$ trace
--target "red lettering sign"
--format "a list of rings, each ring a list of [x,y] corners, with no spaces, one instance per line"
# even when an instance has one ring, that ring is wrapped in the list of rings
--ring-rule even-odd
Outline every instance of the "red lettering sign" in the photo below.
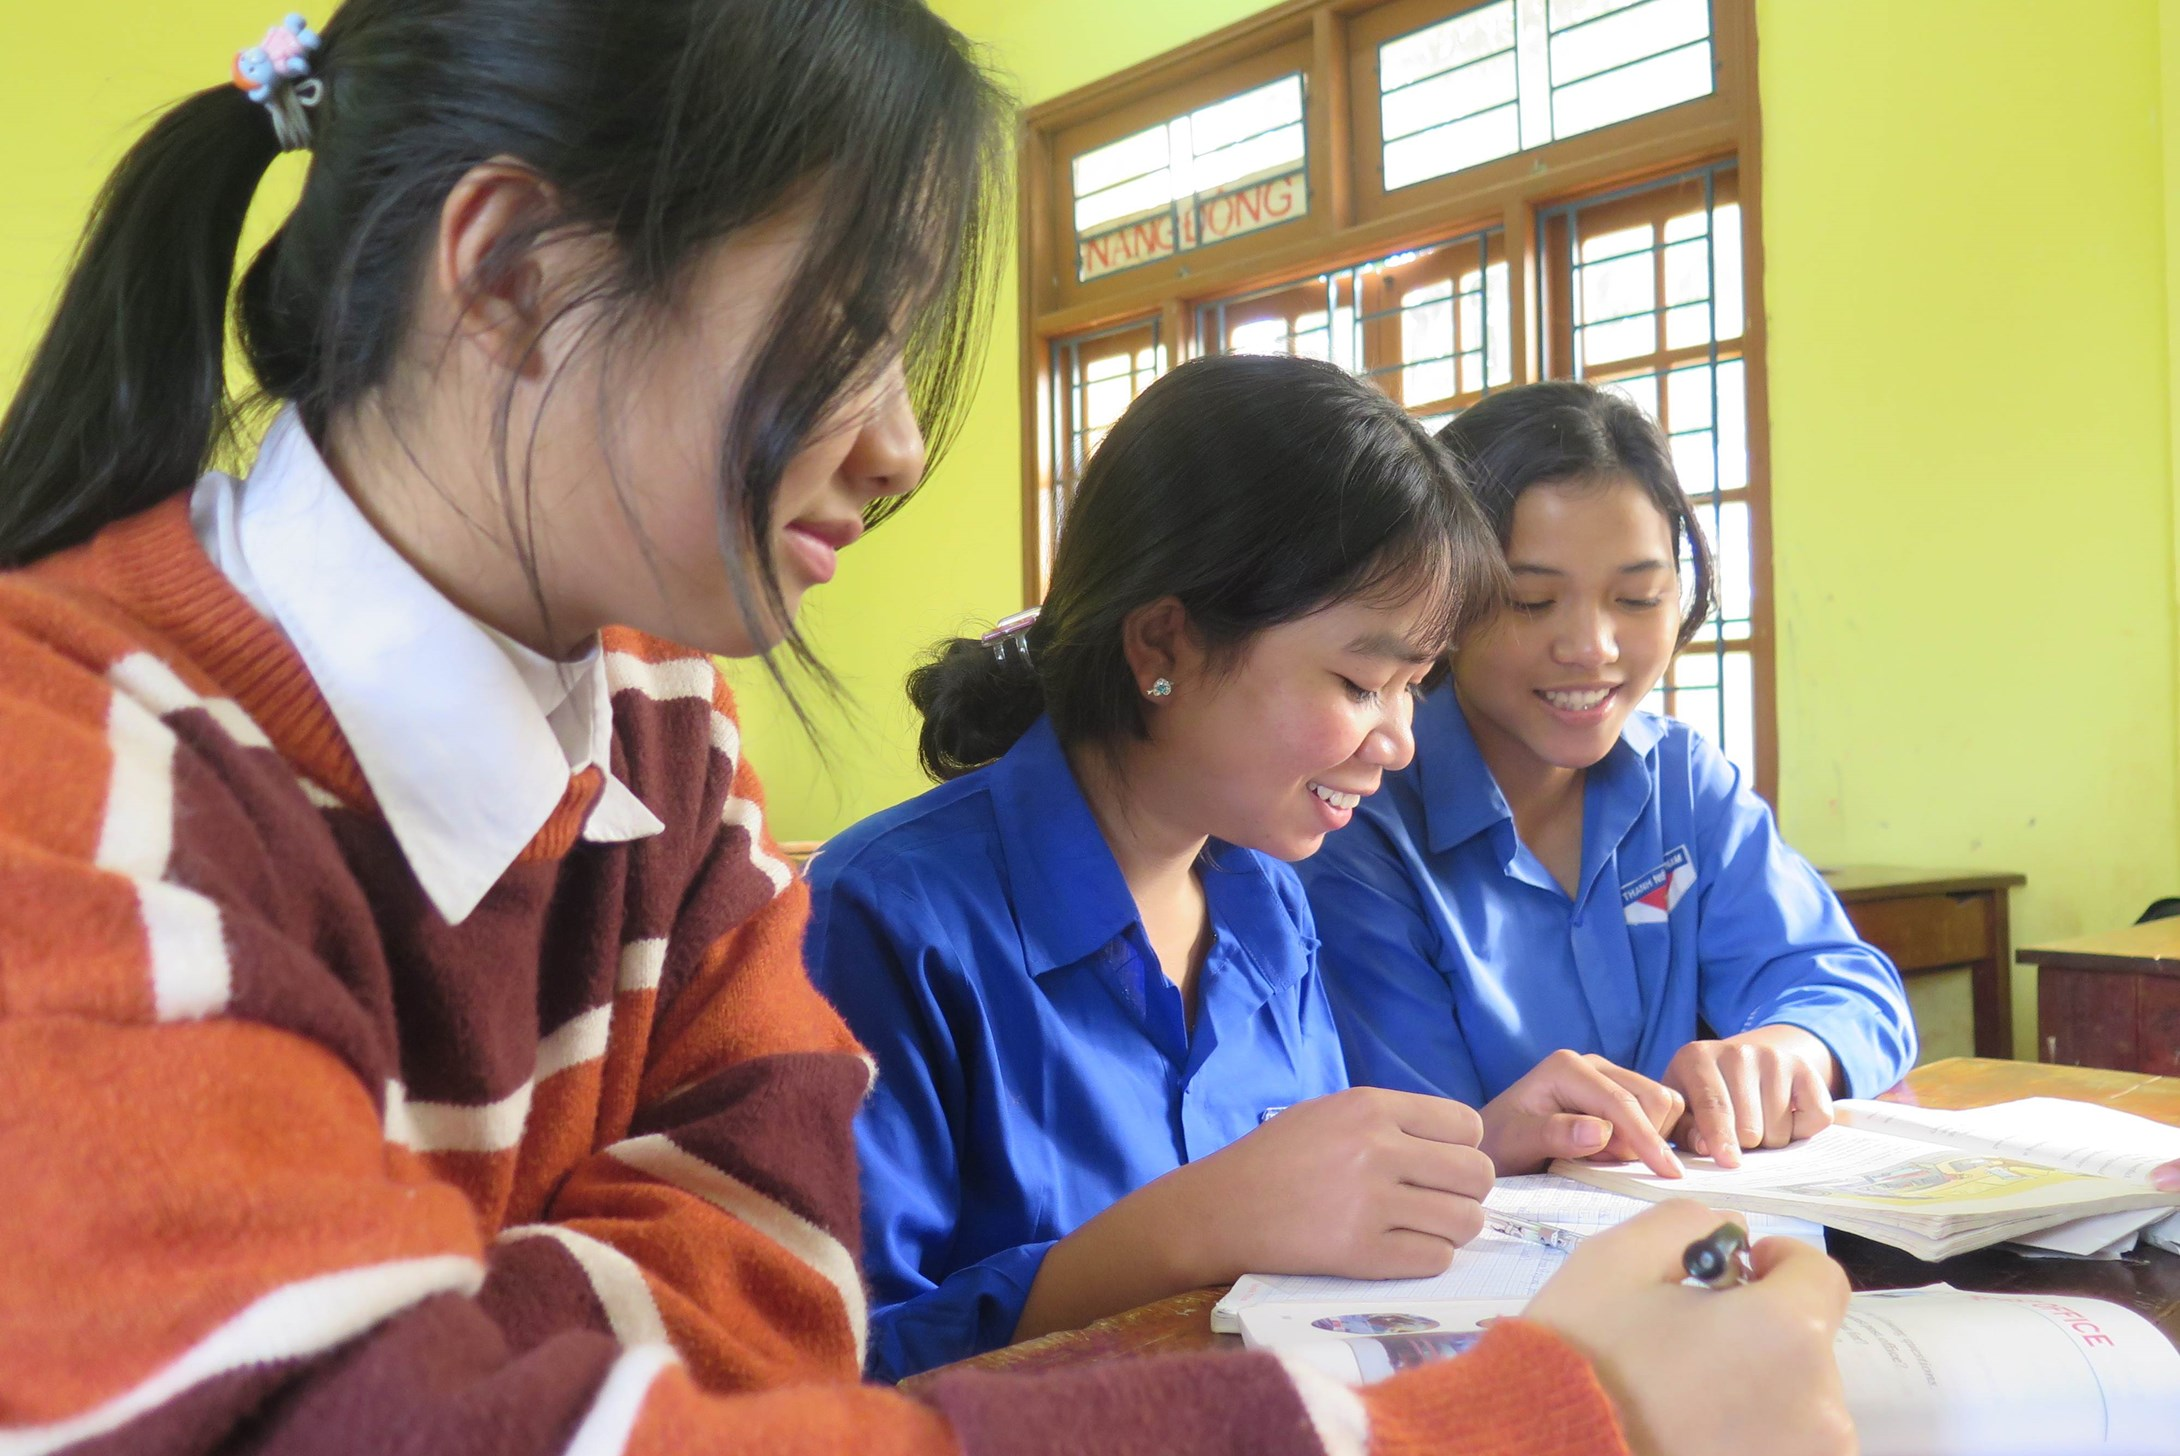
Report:
[[[1307,174],[1299,171],[1250,183],[1238,188],[1128,220],[1099,233],[1078,237],[1078,279],[1085,281],[1243,235],[1308,212]]]

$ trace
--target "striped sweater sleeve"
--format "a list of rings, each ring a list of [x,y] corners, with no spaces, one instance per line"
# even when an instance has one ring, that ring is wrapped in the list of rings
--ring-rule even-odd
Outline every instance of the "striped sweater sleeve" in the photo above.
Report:
[[[1464,1359],[1358,1396],[1258,1356],[1103,1366],[1025,1382],[964,1375],[937,1382],[927,1403],[852,1382],[862,1318],[852,1261],[853,1175],[845,1126],[868,1071],[794,966],[802,896],[768,869],[753,789],[736,771],[724,788],[717,863],[751,865],[767,885],[721,892],[722,933],[627,953],[626,994],[655,1012],[639,1074],[605,1095],[632,1100],[629,1135],[582,1163],[530,1229],[483,1228],[466,1196],[386,1132],[394,1081],[367,906],[340,885],[332,839],[288,767],[244,714],[180,668],[81,624],[64,652],[12,610],[0,613],[0,1156],[10,1175],[0,1225],[0,1453],[106,1448],[159,1453],[367,1450],[622,1453],[1195,1451],[1569,1456],[1620,1449],[1609,1404],[1574,1353],[1543,1332],[1506,1326]]]
[[[856,1380],[863,1363],[867,1309],[857,1263],[858,1201],[850,1127],[872,1076],[870,1062],[804,974],[799,948],[810,896],[764,828],[762,793],[741,749],[731,698],[711,662],[617,632],[608,663],[618,718],[635,743],[687,744],[664,758],[713,766],[679,786],[695,803],[667,806],[669,824],[696,823],[709,835],[686,882],[635,886],[614,1029],[642,1050],[624,1057],[607,1050],[600,1125],[627,1125],[628,1135],[577,1166],[549,1204],[550,1237],[576,1258],[590,1294],[608,1311],[625,1345],[665,1340],[709,1390],[758,1391],[801,1380]]]

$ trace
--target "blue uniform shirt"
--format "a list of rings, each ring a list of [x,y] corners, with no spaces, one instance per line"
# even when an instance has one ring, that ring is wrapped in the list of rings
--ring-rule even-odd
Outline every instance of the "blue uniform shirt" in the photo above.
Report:
[[[1772,814],[1716,748],[1678,721],[1638,712],[1586,781],[1579,893],[1571,897],[1517,836],[1512,816],[1449,685],[1420,704],[1414,722],[1416,753],[1301,870],[1323,941],[1323,967],[1355,1083],[1440,1093],[1477,1106],[1503,1091],[1559,1047],[1596,1054],[1655,1079],[1686,1042],[1784,1022],[1811,1031],[1833,1051],[1849,1095],[1869,1097],[1890,1087],[1913,1063],[1918,1043],[1900,978],[1889,960],[1857,937],[1839,902],[1809,864],[1780,840]]]
[[[1317,945],[1307,904],[1292,868],[1255,852],[1212,843],[1200,868],[1213,934],[1199,977],[1194,1027],[1148,944],[1131,895],[1047,721],[1040,721],[1003,759],[858,824],[830,843],[809,867],[815,902],[806,949],[813,976],[878,1062],[877,1088],[856,1124],[863,1180],[866,1273],[872,1292],[871,1373],[890,1380],[1007,1343],[1047,1248],[1123,1196],[1255,1129],[1268,1111],[1347,1086],[1336,1029],[1315,968]]]

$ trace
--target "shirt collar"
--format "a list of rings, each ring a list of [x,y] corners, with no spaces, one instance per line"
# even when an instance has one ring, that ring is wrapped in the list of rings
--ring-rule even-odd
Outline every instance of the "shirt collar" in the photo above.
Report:
[[[233,507],[233,528],[215,531],[219,566],[285,634],[308,666],[417,879],[449,924],[465,919],[550,818],[567,792],[574,766],[562,740],[580,743],[604,776],[617,812],[609,816],[609,832],[630,839],[664,828],[612,775],[610,763],[610,697],[596,651],[564,678],[559,666],[529,653],[530,662],[439,593],[378,534],[330,473],[292,408],[278,416]],[[552,680],[544,699],[536,690],[538,661]]]
[[[1417,710],[1413,723],[1416,766],[1432,852],[1444,852],[1513,815],[1482,755],[1449,680],[1428,696]],[[1648,774],[1639,767],[1664,734],[1663,721],[1647,712],[1632,712],[1619,739],[1590,774],[1584,788],[1588,803],[1606,802],[1620,809],[1632,790],[1637,809],[1648,793]]]
[[[1413,716],[1412,731],[1415,744],[1415,766],[1425,810],[1429,844],[1432,852],[1442,852],[1511,817],[1511,810],[1481,754],[1449,680],[1427,696]]]
[[[1034,976],[1080,961],[1111,942],[1139,919],[1131,892],[1076,780],[1049,719],[1041,717],[990,770],[990,794],[1028,971]]]
[[[1133,896],[1075,778],[1049,719],[1041,718],[990,770],[989,788],[1028,972],[1036,977],[1076,963],[1112,945],[1141,920]],[[1266,996],[1294,983],[1307,968],[1316,946],[1282,909],[1262,856],[1215,840],[1206,845],[1202,877],[1216,947],[1230,948],[1226,960],[1246,968]]]
[[[499,646],[525,684],[553,732],[571,775],[595,765],[603,776],[601,792],[584,825],[583,838],[593,842],[628,842],[663,832],[663,824],[613,771],[611,694],[602,645],[594,640],[582,658],[573,662],[558,662],[479,622],[478,627]]]

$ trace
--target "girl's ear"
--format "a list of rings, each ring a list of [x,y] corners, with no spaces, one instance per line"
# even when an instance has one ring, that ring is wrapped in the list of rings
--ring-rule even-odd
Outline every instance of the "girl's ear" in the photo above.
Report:
[[[554,363],[540,345],[554,297],[563,295],[549,274],[568,263],[571,245],[536,242],[554,214],[556,200],[549,185],[533,171],[516,163],[496,160],[474,167],[457,182],[442,207],[432,256],[431,291],[454,340],[483,353],[494,365],[533,381],[547,376]]]
[[[1132,610],[1122,621],[1123,649],[1138,691],[1146,693],[1161,677],[1178,686],[1195,678],[1201,655],[1190,632],[1186,608],[1176,597],[1165,596]]]

